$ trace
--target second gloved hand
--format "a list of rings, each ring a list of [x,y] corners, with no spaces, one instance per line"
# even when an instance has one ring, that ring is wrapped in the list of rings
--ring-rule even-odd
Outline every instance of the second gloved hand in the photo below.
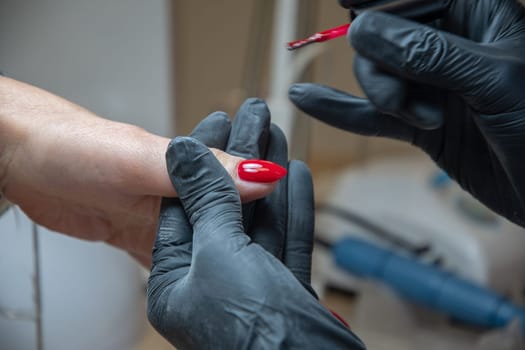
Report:
[[[192,138],[176,138],[170,144],[167,155],[168,167],[171,179],[180,199],[164,199],[161,210],[157,239],[153,254],[153,266],[148,285],[148,317],[155,328],[174,345],[181,349],[316,349],[329,348],[362,349],[362,344],[342,323],[333,317],[303,285],[309,283],[309,267],[313,228],[313,200],[310,174],[301,162],[291,162],[288,171],[288,186],[283,180],[271,195],[286,200],[273,208],[267,201],[257,204],[250,231],[251,236],[277,240],[275,254],[283,257],[282,261],[249,237],[243,227],[239,194],[225,171],[204,145]],[[284,229],[286,237],[275,233]],[[286,242],[286,247],[282,245],[282,237]],[[266,247],[271,248],[272,244],[265,243]],[[284,206],[283,210],[273,210]]]
[[[290,90],[290,99],[303,111],[334,126],[360,134],[388,137],[409,142],[421,148],[440,166],[464,188],[493,210],[521,226],[525,226],[525,168],[522,164],[525,151],[525,10],[516,0],[458,0],[452,1],[448,12],[443,18],[427,26],[380,12],[365,13],[357,17],[350,29],[350,40],[358,54],[354,63],[355,74],[368,99],[363,99],[323,86],[312,84],[295,84]]]

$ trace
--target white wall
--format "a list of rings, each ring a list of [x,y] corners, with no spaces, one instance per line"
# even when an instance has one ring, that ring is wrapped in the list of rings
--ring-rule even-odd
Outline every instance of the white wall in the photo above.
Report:
[[[173,95],[171,89],[171,69],[168,0],[0,0],[0,70],[9,76],[41,87],[73,101],[105,117],[139,125],[153,132],[167,136],[172,134]]]
[[[152,132],[166,136],[173,135],[172,114],[174,110],[172,87],[170,35],[168,0],[0,0],[0,70],[10,77],[36,85],[73,101],[104,117],[138,125]],[[43,345],[44,350],[79,349],[127,350],[140,337],[144,319],[144,285],[138,266],[124,253],[103,244],[83,242],[38,228],[41,250]],[[23,214],[11,211],[0,219],[0,307],[29,313],[34,313],[32,281],[34,276],[31,231],[31,223]],[[0,349],[21,350],[36,350],[35,328],[31,321],[14,321],[0,314]]]

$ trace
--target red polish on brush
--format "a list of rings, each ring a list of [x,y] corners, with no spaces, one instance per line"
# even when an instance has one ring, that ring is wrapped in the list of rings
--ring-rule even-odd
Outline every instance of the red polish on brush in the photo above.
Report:
[[[287,174],[287,170],[275,163],[269,161],[261,160],[246,160],[239,163],[238,168],[238,173],[239,177],[243,180],[254,182],[268,183],[276,181],[282,178]]]
[[[298,49],[312,43],[318,42],[322,42],[346,35],[347,31],[351,24],[347,24],[319,32],[315,33],[307,38],[299,40],[288,42],[285,47],[289,50],[293,50]]]

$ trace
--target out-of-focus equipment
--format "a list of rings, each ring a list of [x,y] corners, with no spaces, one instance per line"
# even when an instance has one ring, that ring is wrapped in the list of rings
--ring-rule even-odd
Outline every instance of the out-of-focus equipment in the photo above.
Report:
[[[350,168],[340,174],[333,182],[333,190],[329,192],[324,203],[318,206],[316,221],[316,236],[320,241],[331,245],[345,237],[363,238],[388,249],[410,255],[420,261],[439,267],[464,279],[506,296],[519,303],[523,302],[523,292],[525,288],[525,255],[522,250],[525,245],[525,230],[490,211],[424,158],[407,156],[371,162],[359,168]],[[328,252],[320,248],[318,253],[323,272],[316,275],[320,291],[327,285],[333,285],[352,291],[360,291],[360,280],[344,274],[321,256]]]
[[[432,350],[430,343],[450,345],[455,349],[464,349],[457,344],[466,343],[465,349],[486,349],[472,345],[489,336],[488,329],[500,329],[493,335],[498,339],[512,336],[520,345],[523,314],[523,292],[525,288],[525,234],[524,229],[493,213],[461,188],[426,158],[415,156],[399,156],[365,163],[362,167],[348,168],[331,181],[332,190],[327,192],[318,207],[316,217],[316,237],[318,244],[314,250],[313,285],[322,297],[329,288],[358,295],[349,323],[371,348],[383,349],[383,344],[395,344],[388,349],[418,349],[423,344]],[[406,337],[415,333],[422,335],[414,338]]]
[[[525,310],[499,295],[487,289],[453,275],[436,266],[418,261],[415,257],[402,254],[376,245],[363,239],[355,238],[345,238],[333,245],[333,252],[336,264],[345,270],[358,276],[378,280],[386,284],[408,300],[447,314],[461,321],[478,326],[499,328],[506,326],[514,320],[518,320],[523,328],[525,319]]]

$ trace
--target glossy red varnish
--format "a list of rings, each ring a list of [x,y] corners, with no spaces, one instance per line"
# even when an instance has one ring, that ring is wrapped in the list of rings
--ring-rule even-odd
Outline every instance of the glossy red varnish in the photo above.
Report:
[[[346,35],[350,26],[350,24],[345,24],[340,26],[315,33],[307,38],[299,40],[288,42],[286,46],[288,50],[293,50],[298,49],[309,44],[317,42],[321,42],[333,39],[342,36]]]
[[[261,160],[246,160],[239,163],[238,170],[238,174],[240,179],[247,181],[255,182],[268,183],[276,181],[282,178],[287,174],[287,170],[279,165],[275,163],[269,161]]]

